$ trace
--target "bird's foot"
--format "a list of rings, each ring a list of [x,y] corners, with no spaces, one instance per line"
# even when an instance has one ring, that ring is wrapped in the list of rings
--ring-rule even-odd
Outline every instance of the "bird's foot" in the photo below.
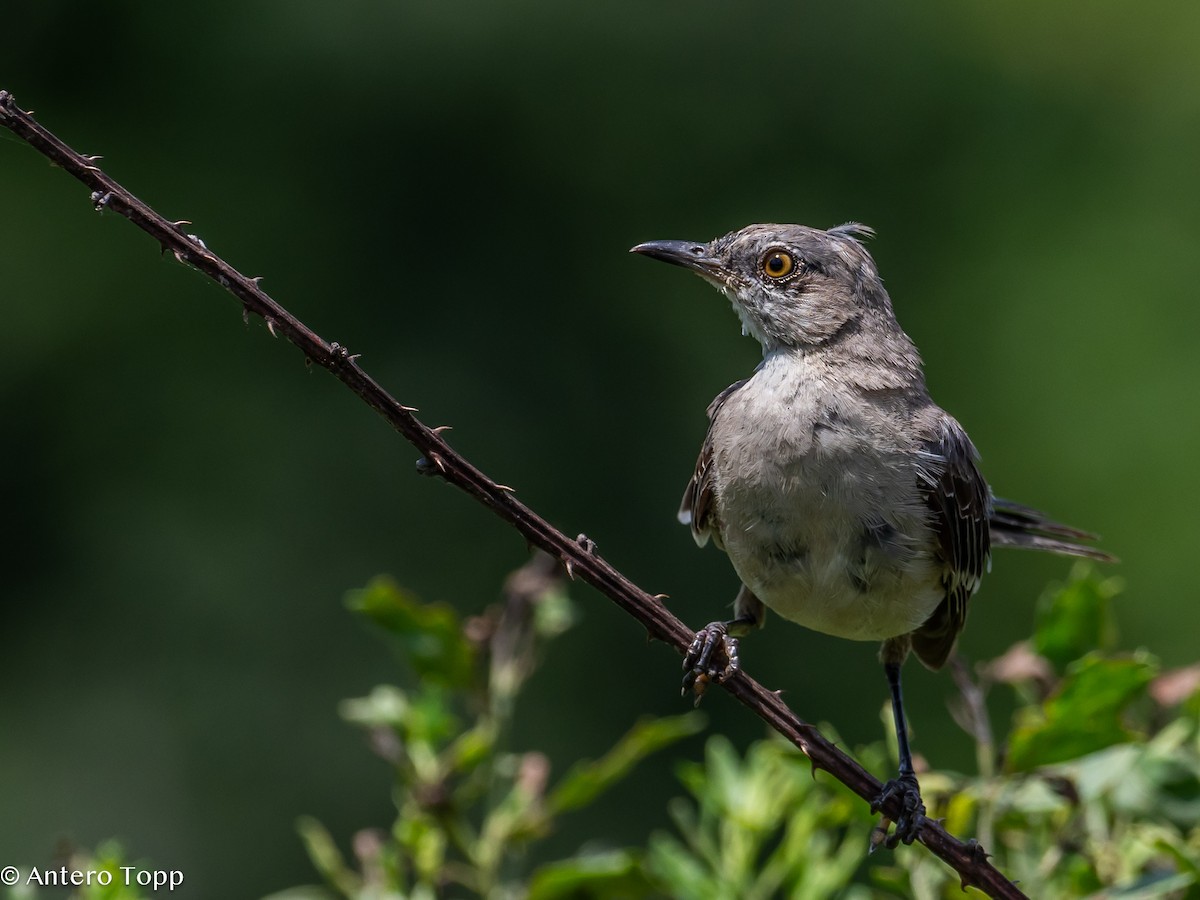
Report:
[[[895,821],[895,828],[889,835],[888,831],[892,821],[885,815],[873,831],[870,840],[871,852],[881,845],[893,850],[901,842],[907,845],[913,843],[926,819],[926,811],[915,774],[907,773],[885,783],[880,793],[871,804],[871,814],[877,813],[894,797],[899,799],[901,810],[899,817]]]
[[[730,636],[728,624],[723,622],[711,622],[697,633],[684,658],[683,667],[686,671],[683,680],[681,693],[685,696],[692,691],[697,706],[710,683],[721,683],[736,673],[739,668],[738,651],[738,639]]]

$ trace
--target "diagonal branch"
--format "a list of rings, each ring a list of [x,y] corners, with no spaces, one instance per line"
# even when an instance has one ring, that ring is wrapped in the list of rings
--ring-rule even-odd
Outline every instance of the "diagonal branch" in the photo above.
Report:
[[[324,340],[260,289],[256,279],[245,276],[207,249],[200,239],[186,231],[187,222],[169,222],[93,165],[96,159],[78,154],[17,106],[9,92],[0,90],[0,124],[90,188],[94,208],[112,210],[149,234],[182,263],[201,271],[240,300],[245,313],[262,316],[272,333],[280,333],[303,352],[308,360],[325,368],[380,415],[423,454],[423,468],[463,490],[519,531],[529,542],[564,562],[569,573],[597,589],[643,625],[651,637],[664,641],[683,654],[695,635],[656,598],[633,584],[596,552],[594,543],[582,535],[571,539],[514,497],[510,488],[494,481],[447,445],[436,429],[427,427],[365,372],[345,347]],[[809,757],[815,769],[824,769],[868,802],[879,795],[882,784],[790,710],[779,697],[742,672],[722,686]],[[964,886],[973,885],[995,898],[1024,898],[1024,894],[988,862],[979,845],[958,841],[933,821],[925,822],[918,839],[959,873]],[[894,821],[900,814],[898,802],[884,804],[884,813]]]

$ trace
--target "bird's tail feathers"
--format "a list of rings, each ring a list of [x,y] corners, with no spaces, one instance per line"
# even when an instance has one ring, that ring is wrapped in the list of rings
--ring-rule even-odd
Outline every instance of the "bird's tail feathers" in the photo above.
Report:
[[[1098,540],[1097,535],[1054,521],[1035,509],[1001,498],[994,498],[990,520],[991,542],[993,546],[1004,546],[1022,549],[1032,549],[1064,555],[1077,556],[1105,562],[1115,562],[1116,558],[1096,548],[1076,542]]]

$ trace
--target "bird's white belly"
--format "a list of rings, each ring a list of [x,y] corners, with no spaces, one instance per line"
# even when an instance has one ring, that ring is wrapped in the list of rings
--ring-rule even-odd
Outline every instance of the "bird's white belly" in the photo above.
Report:
[[[783,617],[820,632],[855,640],[883,640],[912,632],[927,620],[942,600],[944,592],[935,578],[900,577],[890,572],[886,584],[874,583],[866,590],[845,575],[853,560],[831,556],[824,570],[792,573],[768,573],[753,590],[768,607]]]
[[[925,550],[899,538],[888,525],[880,529],[886,532],[878,541],[858,522],[815,514],[811,527],[780,529],[761,517],[748,529],[735,534],[728,526],[723,531],[723,544],[741,580],[774,612],[792,621],[824,633],[855,640],[882,640],[911,632],[926,621],[945,596],[938,568]],[[744,517],[732,516],[733,522],[745,522]]]

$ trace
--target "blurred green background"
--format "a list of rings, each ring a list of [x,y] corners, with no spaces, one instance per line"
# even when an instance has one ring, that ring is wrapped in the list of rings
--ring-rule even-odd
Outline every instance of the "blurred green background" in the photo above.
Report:
[[[683,272],[626,255],[632,243],[655,238],[707,239],[754,221],[865,222],[900,319],[924,353],[932,392],[971,432],[996,491],[1102,533],[1128,586],[1118,605],[1126,640],[1179,665],[1196,658],[1195,511],[1200,435],[1196,242],[1200,232],[1200,5],[1180,3],[841,3],[261,2],[206,5],[39,2],[6,12],[0,88],[163,214],[193,220],[196,234],[319,332],[363,355],[364,367],[432,425],[452,423],[451,443],[568,533],[587,532],[607,558],[696,626],[723,614],[737,583],[721,553],[697,550],[673,514],[703,434],[708,400],[755,365],[758,353],[720,296]],[[186,872],[185,896],[251,897],[315,878],[292,828],[298,814],[315,814],[338,836],[391,821],[387,770],[336,715],[336,701],[398,676],[386,647],[343,608],[343,593],[385,571],[423,597],[478,611],[526,555],[520,538],[454,489],[414,474],[415,453],[333,380],[255,322],[244,328],[237,304],[116,215],[92,213],[85,189],[6,133],[0,133],[4,570],[0,633],[0,864],[48,863],[61,836],[86,846],[117,835],[133,857]],[[577,588],[584,624],[556,642],[520,707],[516,747],[548,751],[557,769],[603,750],[641,713],[679,711],[677,658],[596,593]],[[810,721],[832,720],[849,744],[877,739],[886,692],[873,645],[839,642],[776,620],[742,645],[745,666]],[[1041,586],[1067,572],[1065,560],[1002,553],[976,601],[961,648],[969,658],[993,656],[1027,633]],[[563,854],[586,842],[630,844],[664,821],[664,800],[681,792],[662,758],[551,842]],[[907,682],[917,750],[945,767],[971,768],[973,749],[943,709],[952,682],[911,666]],[[757,719],[715,691],[710,724],[742,744],[762,734]]]

